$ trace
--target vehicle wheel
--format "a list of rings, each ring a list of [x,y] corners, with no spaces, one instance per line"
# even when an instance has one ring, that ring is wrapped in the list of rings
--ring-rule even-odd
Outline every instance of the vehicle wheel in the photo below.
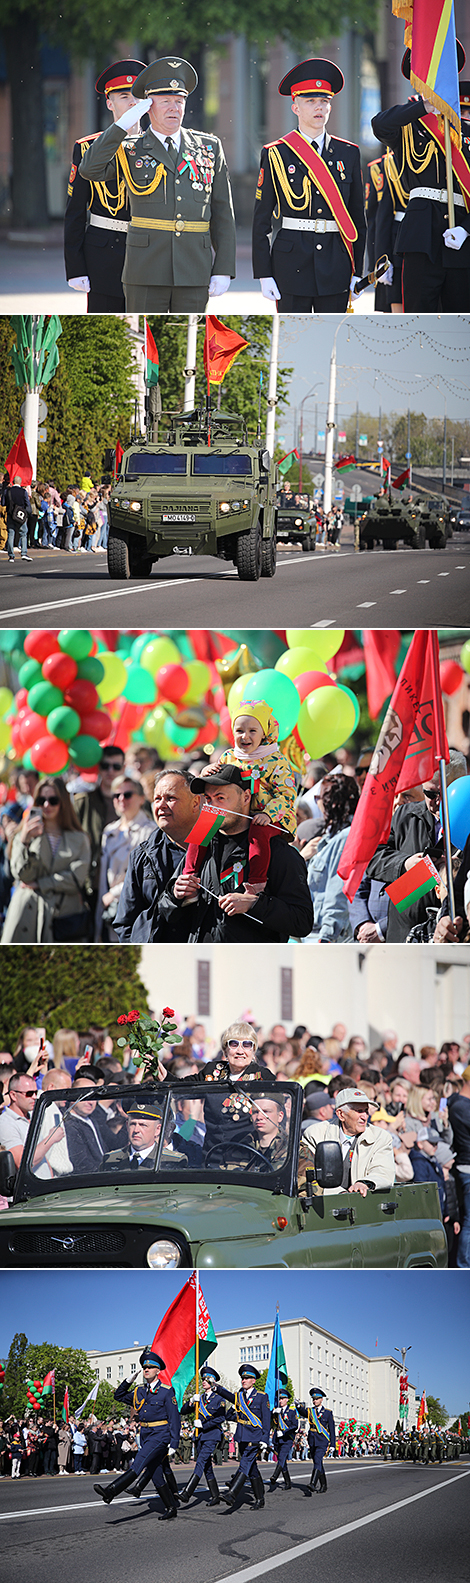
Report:
[[[412,547],[417,550],[421,550],[425,548],[426,540],[425,530],[424,526],[420,526],[412,540]]]
[[[312,546],[311,543],[311,535],[307,535],[301,539],[301,547],[303,552],[309,552]]]
[[[259,518],[251,527],[248,532],[242,533],[238,536],[237,547],[237,569],[240,580],[251,581],[259,580],[262,568],[262,542]]]
[[[266,578],[270,578],[274,576],[276,571],[276,562],[277,558],[276,549],[276,538],[273,534],[268,540],[262,540],[262,553],[261,576]]]
[[[431,548],[441,549],[445,549],[446,545],[446,535],[444,530],[440,530],[433,538],[432,545],[430,540]]]
[[[108,569],[110,577],[114,579],[124,579],[128,580],[131,576],[128,541],[126,537],[116,529],[111,526],[109,535],[107,556],[108,560]]]

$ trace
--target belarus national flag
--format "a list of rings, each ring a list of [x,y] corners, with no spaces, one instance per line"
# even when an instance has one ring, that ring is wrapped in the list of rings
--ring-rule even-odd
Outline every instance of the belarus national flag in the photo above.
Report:
[[[279,1392],[282,1387],[286,1388],[288,1381],[288,1373],[278,1314],[277,1312],[274,1330],[270,1361],[266,1380],[265,1391],[269,1400],[271,1411],[279,1406]]]
[[[62,1411],[62,1418],[67,1425],[69,1421],[70,1406],[69,1399],[69,1390],[67,1385],[65,1389],[63,1406]]]
[[[217,1346],[217,1340],[209,1313],[195,1272],[183,1287],[162,1319],[152,1343],[152,1351],[156,1351],[164,1360],[166,1366],[160,1377],[164,1385],[173,1385],[178,1407],[182,1405],[185,1390],[196,1373],[196,1333],[199,1338],[199,1369]]]
[[[425,856],[385,889],[397,911],[403,913],[411,909],[420,898],[439,884],[439,875],[429,857]]]
[[[294,459],[300,460],[299,453],[296,448],[280,458],[278,465],[278,471],[283,475],[289,470],[293,463]]]
[[[354,455],[350,454],[349,456],[340,456],[339,460],[336,462],[335,467],[336,472],[344,473],[350,470],[352,470],[359,465]]]
[[[144,320],[145,330],[145,341],[144,345],[145,359],[145,380],[148,387],[156,385],[159,379],[159,358],[158,351],[153,336],[146,319]]]
[[[204,805],[194,826],[185,839],[185,843],[197,844],[201,846],[208,846],[213,837],[217,833],[224,821],[227,810],[225,809],[219,813],[215,807]]]
[[[410,476],[410,469],[409,467],[393,481],[392,479],[392,487],[395,489],[402,489],[409,482]]]
[[[42,1397],[51,1394],[55,1391],[55,1369],[47,1373],[42,1386]]]

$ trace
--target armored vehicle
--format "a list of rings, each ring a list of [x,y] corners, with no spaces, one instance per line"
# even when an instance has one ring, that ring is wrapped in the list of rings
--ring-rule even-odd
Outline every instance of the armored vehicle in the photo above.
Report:
[[[450,521],[450,506],[448,501],[444,496],[439,497],[419,498],[415,501],[415,505],[419,507],[421,522],[424,528],[426,538],[431,548],[445,548],[448,539],[452,537],[452,529]]]
[[[308,504],[302,496],[299,505],[293,501],[287,505],[282,505],[282,490],[278,498],[277,515],[277,541],[299,543],[305,552],[314,552],[316,548],[316,523],[314,513]]]
[[[122,456],[119,475],[112,489],[109,503],[110,525],[108,549],[109,576],[116,579],[150,576],[153,564],[166,556],[185,553],[214,556],[233,562],[242,581],[274,576],[276,565],[276,509],[277,469],[268,452],[260,445],[249,444],[244,420],[237,415],[207,414],[201,410],[170,415],[160,424],[165,437],[156,444],[140,438]]]
[[[187,1081],[99,1091],[100,1100],[110,1098],[121,1127],[101,1156],[94,1151],[87,1162],[97,1088],[45,1092],[35,1104],[18,1172],[11,1153],[0,1151],[0,1191],[10,1202],[0,1215],[0,1268],[250,1268],[446,1267],[447,1244],[436,1183],[414,1183],[361,1194],[342,1191],[343,1161],[339,1142],[318,1143],[314,1156],[299,1150],[304,1091],[294,1082],[239,1081],[236,1086],[214,1082],[194,1084]],[[151,1146],[136,1169],[136,1155],[130,1156],[136,1103],[146,1112],[152,1133]],[[186,1122],[188,1100],[202,1100],[207,1128],[215,1142],[196,1142]],[[273,1110],[277,1121],[274,1138],[267,1136],[266,1127]]]
[[[416,549],[425,549],[426,533],[419,507],[414,503],[407,504],[399,500],[389,500],[387,496],[376,498],[375,502],[362,517],[360,524],[360,550],[372,550],[376,544],[382,543],[384,550],[392,550],[400,540],[410,547]]]

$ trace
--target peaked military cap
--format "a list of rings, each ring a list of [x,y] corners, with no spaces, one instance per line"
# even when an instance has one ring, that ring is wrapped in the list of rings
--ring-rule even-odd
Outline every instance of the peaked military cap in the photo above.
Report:
[[[145,63],[135,60],[126,60],[116,62],[106,68],[99,76],[95,84],[96,93],[108,94],[113,91],[130,89],[144,68]]]
[[[326,1398],[326,1392],[321,1388],[315,1386],[311,1388],[309,1393],[312,1398],[316,1396],[319,1397]]]
[[[219,1373],[211,1367],[204,1365],[200,1370],[200,1378],[210,1380],[216,1382],[220,1382],[220,1377]]]
[[[402,75],[408,80],[410,80],[411,62],[411,51],[409,47],[405,50],[402,58],[401,67]],[[457,54],[457,60],[458,72],[460,73],[465,64],[466,56],[465,50],[459,40],[456,38]]]
[[[342,72],[333,62],[318,58],[304,61],[294,68],[284,77],[279,85],[279,93],[283,96],[311,95],[334,96],[341,91],[344,85],[344,77]]]
[[[248,1376],[256,1380],[258,1380],[260,1376],[260,1372],[252,1364],[244,1364],[239,1367],[238,1372],[241,1378]]]
[[[198,82],[198,74],[189,62],[175,55],[174,57],[165,57],[152,63],[142,71],[135,81],[133,90],[137,98],[145,98],[152,94],[165,93],[182,93],[187,96],[193,92]]]
[[[140,1102],[133,1101],[127,1105],[123,1104],[123,1108],[130,1119],[140,1120],[145,1119],[161,1121],[163,1113],[161,1105],[157,1101]]]
[[[160,1370],[164,1370],[166,1366],[164,1360],[155,1352],[153,1352],[151,1347],[146,1347],[140,1356],[139,1361],[142,1368],[148,1365],[159,1369]]]

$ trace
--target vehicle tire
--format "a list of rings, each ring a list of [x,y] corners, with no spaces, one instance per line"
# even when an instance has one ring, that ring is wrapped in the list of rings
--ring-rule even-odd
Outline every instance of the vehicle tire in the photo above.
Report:
[[[303,552],[309,552],[311,549],[311,535],[307,535],[302,537],[301,541],[301,547]]]
[[[109,535],[107,556],[109,576],[113,579],[130,579],[131,575],[128,540],[125,535],[111,525]]]
[[[417,550],[425,549],[426,543],[426,537],[424,525],[421,525],[418,529],[412,540],[412,547]]]
[[[249,581],[256,581],[260,579],[262,568],[262,542],[259,518],[246,533],[242,533],[238,536],[236,565],[240,580]]]
[[[441,530],[433,537],[432,544],[430,540],[431,548],[441,549],[445,549],[447,541],[446,536],[445,530]]]
[[[274,533],[270,538],[262,541],[262,553],[261,576],[265,578],[270,578],[274,576],[276,571],[277,552],[276,539]]]

